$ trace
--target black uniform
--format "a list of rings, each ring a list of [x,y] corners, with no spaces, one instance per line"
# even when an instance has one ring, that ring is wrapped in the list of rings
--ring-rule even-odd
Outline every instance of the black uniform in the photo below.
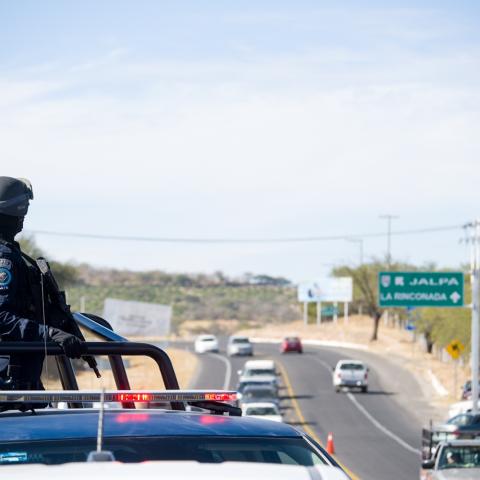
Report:
[[[28,266],[22,256],[18,243],[4,240],[0,236],[0,341],[44,341],[48,336],[48,328],[41,323],[41,313],[35,305],[34,293],[31,284],[36,275],[40,283],[39,274],[33,266]],[[22,381],[35,383],[39,381],[45,354],[18,355],[10,357],[10,364],[18,366],[20,370],[17,374]],[[6,376],[8,364],[8,358],[4,357],[0,361],[0,376]]]
[[[61,312],[54,302],[50,302],[51,297],[45,295],[41,288],[42,275],[35,261],[23,255],[18,244],[14,241],[15,235],[22,231],[24,218],[28,211],[29,201],[33,199],[33,191],[29,180],[0,176],[0,341],[40,341],[51,340],[60,345],[66,355],[71,358],[79,358],[85,351],[85,346],[80,329],[72,334],[65,331],[68,322],[64,315],[69,315],[68,305]],[[40,379],[44,357],[43,353],[38,354],[12,355],[0,358],[0,379],[4,380],[8,376],[11,380],[9,384],[0,382],[0,388],[31,389],[42,388]],[[93,368],[96,364],[93,358],[86,357]],[[48,324],[43,326],[46,319]]]

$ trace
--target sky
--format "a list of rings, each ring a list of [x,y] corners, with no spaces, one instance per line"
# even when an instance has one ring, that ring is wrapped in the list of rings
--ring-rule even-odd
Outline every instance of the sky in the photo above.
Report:
[[[92,235],[163,238],[277,238],[333,236],[363,238],[364,260],[386,255],[387,238],[361,235],[386,232],[388,222],[379,215],[393,214],[392,231],[459,225],[480,217],[478,189],[480,169],[480,6],[474,1],[201,1],[0,1],[0,174],[31,179],[36,194],[24,226],[52,259],[134,270],[159,269],[174,272],[266,273],[300,280],[326,274],[334,265],[359,262],[359,244],[340,239],[314,242],[201,244],[124,241],[49,235],[37,232],[83,233]],[[458,266],[469,258],[461,229],[391,237],[392,258],[415,263],[434,262],[440,266]]]

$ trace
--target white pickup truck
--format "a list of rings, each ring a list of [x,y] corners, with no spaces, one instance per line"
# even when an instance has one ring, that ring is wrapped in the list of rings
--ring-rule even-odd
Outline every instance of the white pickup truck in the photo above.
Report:
[[[333,371],[333,385],[337,393],[343,388],[357,388],[366,393],[368,389],[368,368],[362,361],[349,359],[347,360],[339,360]]]
[[[480,477],[480,440],[470,439],[468,440],[454,440],[438,444],[434,457],[428,460],[422,461],[422,468],[420,474],[420,480],[448,480],[452,479],[473,480],[478,480]]]

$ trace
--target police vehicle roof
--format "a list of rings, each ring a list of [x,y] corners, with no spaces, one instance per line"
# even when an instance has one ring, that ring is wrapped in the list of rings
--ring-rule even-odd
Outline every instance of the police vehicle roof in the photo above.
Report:
[[[105,411],[104,437],[139,436],[225,436],[248,437],[302,437],[301,433],[291,426],[281,423],[272,422],[255,418],[222,416],[200,413],[150,409],[142,410],[113,409]],[[0,414],[0,441],[50,440],[68,438],[96,438],[99,412],[94,409],[72,409],[66,410],[46,409],[36,411],[35,416],[30,413],[13,412]]]

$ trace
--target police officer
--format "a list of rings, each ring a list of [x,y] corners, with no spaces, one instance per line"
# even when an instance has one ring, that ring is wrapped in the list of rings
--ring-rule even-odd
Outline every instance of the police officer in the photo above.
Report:
[[[79,358],[85,351],[84,342],[75,336],[56,328],[48,327],[48,319],[42,318],[43,312],[39,312],[38,301],[35,307],[32,278],[40,280],[39,272],[31,272],[36,266],[28,264],[22,256],[19,244],[14,240],[15,235],[22,231],[25,216],[28,210],[29,201],[33,199],[32,187],[29,180],[0,176],[0,341],[53,341],[59,344],[69,358]],[[43,388],[40,379],[44,357],[44,353],[28,355],[14,355],[0,359],[0,377],[4,382],[8,378],[9,388],[22,390]],[[3,389],[8,384],[4,383]]]

